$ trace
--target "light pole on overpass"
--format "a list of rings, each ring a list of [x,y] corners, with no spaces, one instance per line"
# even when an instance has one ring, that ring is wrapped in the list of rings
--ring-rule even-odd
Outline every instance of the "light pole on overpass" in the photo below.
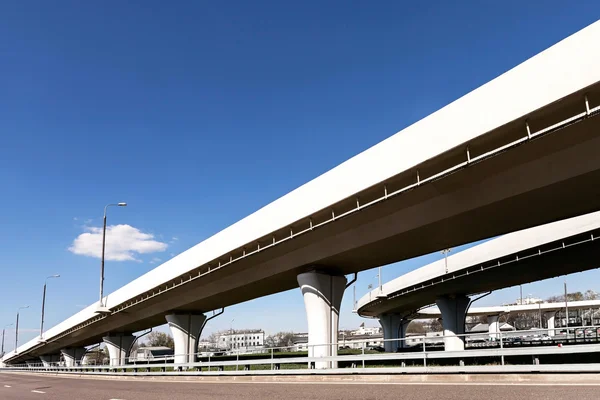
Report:
[[[233,323],[235,320],[236,319],[232,319],[230,323],[230,349],[233,349],[233,344],[234,346],[233,339],[234,341],[233,334]]]
[[[5,326],[4,327],[2,331],[2,340],[0,353],[0,357],[2,357],[4,354],[4,344],[5,332],[6,328],[7,328],[13,325],[12,323]]]
[[[60,277],[59,273],[54,275],[48,276],[45,280],[45,282],[43,288],[43,295],[42,304],[41,317],[40,338],[42,340],[44,323],[45,308],[46,292],[48,279],[54,278],[58,278]]]
[[[101,261],[100,284],[100,292],[99,305],[98,312],[102,313],[109,312],[105,307],[103,303],[103,294],[104,272],[105,246],[106,235],[107,215],[107,208],[111,206],[125,207],[128,203],[122,202],[118,203],[108,204],[104,207],[103,226],[102,246],[101,255]]]
[[[18,345],[18,338],[19,318],[19,313],[21,309],[25,309],[29,308],[29,305],[25,306],[22,306],[18,308],[16,317],[15,334],[15,350],[14,348],[15,354],[17,353]]]
[[[448,248],[443,250],[440,252],[444,255],[445,263],[445,271],[446,275],[448,272],[447,254],[451,252],[451,250],[452,249]]]

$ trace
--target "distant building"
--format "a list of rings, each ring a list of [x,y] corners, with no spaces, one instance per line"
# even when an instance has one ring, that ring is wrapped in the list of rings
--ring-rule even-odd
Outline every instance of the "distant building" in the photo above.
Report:
[[[479,323],[471,328],[468,333],[488,333],[489,331],[489,325],[485,323]],[[499,328],[502,332],[514,331],[517,329],[511,325],[507,323],[502,323]]]
[[[361,349],[363,346],[368,349],[378,347],[383,347],[383,337],[380,328],[365,328],[363,323],[357,330],[348,332],[339,332],[338,339],[338,345],[340,349],[342,348]],[[293,351],[308,351],[308,333],[298,333],[294,335],[293,342]]]
[[[521,299],[520,298],[516,300],[516,304],[519,305],[526,305],[542,303],[544,302],[542,299],[529,296],[528,297]]]
[[[244,331],[237,331],[230,333],[223,334],[219,337],[218,348],[226,350],[241,350],[243,351],[260,349],[264,347],[265,332],[261,330],[246,330]]]
[[[381,328],[379,327],[365,327],[364,323],[362,323],[357,330],[351,332],[350,334],[354,336],[355,335],[363,336],[364,335],[376,335],[381,333]]]
[[[131,361],[162,361],[166,359],[172,358],[174,354],[174,350],[168,347],[162,346],[152,346],[150,347],[141,347],[137,349],[136,353],[131,356]]]
[[[214,343],[205,340],[203,341],[199,341],[198,346],[198,347],[200,351],[204,351],[210,349],[211,349],[214,347]]]

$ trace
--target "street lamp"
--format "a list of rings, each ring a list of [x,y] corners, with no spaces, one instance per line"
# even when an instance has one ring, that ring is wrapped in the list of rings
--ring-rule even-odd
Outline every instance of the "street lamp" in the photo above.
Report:
[[[451,250],[452,249],[448,248],[443,250],[440,252],[444,255],[445,261],[445,271],[446,275],[448,272],[447,254],[451,252]]]
[[[4,327],[2,331],[2,341],[0,353],[0,357],[2,357],[4,354],[4,344],[5,332],[6,328],[7,328],[13,325],[12,323],[5,326]]]
[[[19,318],[19,312],[21,309],[25,309],[29,308],[29,305],[25,306],[22,306],[18,308],[16,317],[15,334],[15,354],[17,353],[18,345],[18,338]]]
[[[383,298],[387,297],[387,296],[383,294],[382,283],[382,267],[378,267],[378,274],[375,276],[378,278],[379,294],[375,297],[379,298]]]
[[[107,208],[111,206],[125,207],[128,203],[122,202],[114,204],[109,204],[104,207],[103,226],[102,248],[101,259],[101,267],[100,286],[100,290],[99,307],[98,312],[105,313],[110,311],[104,306],[103,301],[103,294],[104,272],[105,245],[107,218]]]
[[[47,280],[53,278],[58,278],[60,277],[59,273],[54,275],[48,276],[45,280],[45,282],[43,288],[43,298],[42,303],[41,320],[40,335],[40,339],[42,339],[43,333],[44,320],[45,308],[46,292],[47,284]]]

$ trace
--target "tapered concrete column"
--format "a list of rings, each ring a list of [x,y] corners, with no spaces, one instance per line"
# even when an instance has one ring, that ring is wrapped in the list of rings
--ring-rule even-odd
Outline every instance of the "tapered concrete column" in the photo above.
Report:
[[[189,314],[171,314],[165,316],[172,334],[174,342],[174,364],[195,362],[198,349],[198,344],[202,329],[207,317],[203,314]]]
[[[40,361],[38,360],[27,360],[25,362],[29,369],[30,368],[39,367]]]
[[[118,335],[103,337],[103,341],[108,349],[110,361],[110,366],[118,366],[126,364],[129,356],[129,352],[134,341],[135,341],[136,337],[130,334],[120,334]]]
[[[500,337],[499,332],[500,334],[499,315],[488,315],[487,318],[488,327],[490,340],[499,340]]]
[[[385,352],[395,352],[400,348],[406,348],[406,340],[386,341],[393,339],[406,339],[406,329],[411,321],[398,314],[383,314],[378,317],[383,330],[384,346]]]
[[[545,316],[547,320],[548,336],[552,336],[551,337],[555,336],[555,330],[554,332],[555,324],[555,316],[556,312],[554,311],[550,311],[552,312],[548,312],[544,313],[544,317]]]
[[[44,367],[46,368],[55,367],[60,361],[60,354],[53,354],[51,355],[44,355],[40,356],[41,361]]]
[[[83,347],[76,347],[70,348],[61,349],[61,353],[63,357],[66,367],[73,367],[80,364],[82,357],[86,354],[86,349]]]
[[[318,272],[308,272],[298,275],[297,279],[303,295],[306,310],[308,326],[308,341],[309,357],[322,357],[337,356],[337,346],[339,322],[339,312],[343,295],[347,281],[346,276],[334,276]],[[337,368],[337,362],[325,361],[315,363],[315,369]]]
[[[444,329],[444,341],[445,351],[459,351],[464,350],[464,336],[454,336],[457,335],[464,334],[465,318],[470,299],[464,295],[456,295],[452,296],[444,296],[437,299],[436,303],[442,314],[442,322]]]

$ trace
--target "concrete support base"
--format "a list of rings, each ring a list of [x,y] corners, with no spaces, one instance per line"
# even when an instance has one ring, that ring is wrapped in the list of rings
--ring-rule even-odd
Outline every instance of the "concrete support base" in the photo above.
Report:
[[[462,295],[455,295],[453,296],[444,296],[437,299],[436,303],[442,314],[442,321],[444,329],[444,343],[445,351],[460,351],[464,350],[464,336],[457,336],[465,333],[465,322],[466,312],[470,301],[469,297]]]
[[[392,340],[395,339],[406,339],[406,329],[411,321],[398,314],[383,314],[378,318],[383,330],[384,346],[385,352],[396,352],[399,348],[407,348],[405,340]]]
[[[73,367],[79,365],[83,356],[85,355],[86,351],[85,347],[76,347],[70,348],[61,349],[61,353],[63,357],[66,367]]]
[[[133,343],[135,342],[136,337],[130,334],[118,334],[120,335],[109,336],[103,337],[103,341],[107,348],[109,353],[110,362],[110,366],[120,366],[126,364],[129,356],[129,352]]]
[[[206,318],[205,314],[191,314],[171,314],[165,316],[169,326],[174,342],[174,363],[178,364],[195,362],[198,349],[199,340]]]
[[[549,336],[551,337],[555,336],[556,331],[554,330],[555,326],[555,317],[556,311],[553,311],[549,312],[543,313],[547,321],[548,335]]]
[[[499,340],[500,338],[500,334],[499,315],[489,315],[488,314],[487,319],[489,334],[489,339],[492,340]]]
[[[38,367],[40,366],[40,361],[38,360],[29,360],[25,361],[26,364],[29,368]]]
[[[346,276],[334,276],[318,272],[308,272],[298,275],[297,279],[303,295],[306,310],[308,326],[308,347],[309,357],[324,357],[337,356],[337,346],[339,322],[339,312],[343,295],[347,281]],[[316,361],[315,368],[320,369],[337,367],[337,362],[327,361]]]
[[[54,354],[50,355],[44,355],[40,356],[41,361],[44,367],[47,368],[53,367],[57,365],[60,361],[60,354]]]

